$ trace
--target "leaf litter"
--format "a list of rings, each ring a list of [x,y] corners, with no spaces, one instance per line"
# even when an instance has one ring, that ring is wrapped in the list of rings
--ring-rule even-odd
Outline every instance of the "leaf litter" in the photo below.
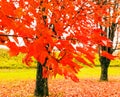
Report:
[[[119,78],[117,81],[117,79],[107,82],[100,82],[94,79],[83,79],[79,81],[81,82],[76,83],[71,80],[67,79],[68,80],[62,79],[55,79],[53,80],[49,79],[49,92],[50,96],[48,97],[120,97],[120,82]],[[35,80],[16,80],[12,81],[0,81],[0,97],[35,97],[33,96],[34,94],[35,84]]]

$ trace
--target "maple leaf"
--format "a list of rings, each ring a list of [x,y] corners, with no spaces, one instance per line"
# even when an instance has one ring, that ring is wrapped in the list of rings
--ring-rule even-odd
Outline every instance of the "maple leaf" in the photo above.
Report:
[[[44,63],[46,59],[47,57],[48,59],[48,52],[44,51],[40,51],[42,52],[40,53],[38,61],[42,64],[44,64]]]
[[[112,56],[114,55],[107,53],[109,52],[103,51],[102,51],[101,55],[111,60],[113,60],[117,57],[116,56]]]

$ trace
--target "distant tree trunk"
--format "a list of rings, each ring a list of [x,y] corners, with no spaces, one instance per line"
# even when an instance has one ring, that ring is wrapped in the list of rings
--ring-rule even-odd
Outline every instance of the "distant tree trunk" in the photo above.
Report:
[[[101,68],[101,72],[100,81],[108,81],[108,69],[110,62],[110,60],[105,57],[101,56],[100,57]]]
[[[103,25],[99,25],[102,30],[106,32],[106,33],[105,37],[109,38],[111,41],[112,43],[113,41],[114,35],[116,28],[118,24],[117,21],[118,23],[117,17],[116,19],[116,14],[114,17],[114,13],[116,13],[119,7],[119,3],[118,0],[92,0],[97,3],[96,4],[100,5],[98,4],[101,4],[101,8],[103,6],[105,6],[111,2],[115,2],[110,6],[113,6],[108,8],[110,14],[108,15],[110,16],[104,16],[103,18],[103,22],[107,24],[109,23],[111,25],[108,27]],[[101,70],[100,81],[108,81],[108,69],[110,62],[110,60],[104,57],[99,54],[100,56],[99,55],[100,60],[99,58],[101,65]],[[113,52],[116,48],[113,49],[112,47],[108,48],[109,47],[100,47],[99,49],[99,53],[101,51],[105,51],[109,53],[110,54],[114,53]],[[117,20],[116,22],[113,21],[108,21],[111,20],[113,18]],[[112,25],[111,23],[112,22]]]
[[[47,78],[43,78],[42,73],[42,69],[43,71],[42,66],[38,61],[37,68],[36,81],[36,86],[34,95],[37,97],[47,97],[49,95],[48,90],[48,79]]]
[[[108,81],[108,68],[111,61],[111,60],[108,59],[100,55],[101,71],[100,80],[101,81]],[[116,24],[113,23],[109,28],[105,28],[104,30],[107,34],[108,35],[107,38],[109,38],[113,43],[114,34],[115,32]],[[110,54],[112,54],[114,50],[112,47],[106,47],[102,46],[102,48],[101,46],[99,50],[101,51],[105,51],[109,53]]]

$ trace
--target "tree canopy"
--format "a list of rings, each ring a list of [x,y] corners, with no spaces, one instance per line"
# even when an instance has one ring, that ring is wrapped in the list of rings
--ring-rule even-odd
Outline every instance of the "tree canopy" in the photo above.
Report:
[[[78,64],[74,61],[75,59],[80,62],[91,67],[92,67],[94,63],[95,53],[97,53],[98,52],[96,46],[99,45],[111,47],[111,41],[105,37],[106,33],[99,28],[98,29],[98,24],[102,24],[102,20],[104,15],[108,15],[110,11],[106,11],[109,6],[105,6],[101,7],[101,5],[89,0],[0,0],[0,36],[1,44],[7,45],[10,49],[10,54],[13,55],[18,55],[19,52],[26,53],[25,59],[24,57],[23,61],[28,65],[30,65],[31,60],[32,61],[31,57],[33,57],[39,62],[40,62],[43,67],[43,75],[44,77],[48,77],[48,75],[56,76],[56,74],[64,75],[66,78],[69,77],[74,81],[78,81],[78,79],[75,74],[84,66],[79,64]],[[113,56],[104,51],[103,50],[102,55],[111,59],[115,58]],[[23,45],[19,45],[19,37],[21,37],[24,43]],[[11,36],[14,40],[14,42],[9,41]]]

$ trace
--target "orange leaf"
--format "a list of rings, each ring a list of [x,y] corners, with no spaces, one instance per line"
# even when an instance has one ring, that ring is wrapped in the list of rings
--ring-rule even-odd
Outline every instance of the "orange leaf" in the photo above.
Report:
[[[41,51],[41,53],[40,53],[38,61],[43,65],[45,61],[45,60],[48,56],[48,53],[45,51]]]
[[[15,56],[19,54],[19,49],[15,43],[13,42],[8,42],[7,45],[10,49],[10,51],[9,51],[11,56]]]
[[[85,59],[78,57],[76,57],[77,60],[82,63],[90,67],[92,67]]]
[[[48,68],[43,67],[43,73],[42,71],[43,77],[44,78],[48,78],[49,72],[47,69]]]
[[[115,59],[116,56],[112,56],[114,55],[107,53],[109,52],[104,51],[103,50],[101,55],[111,60]]]

